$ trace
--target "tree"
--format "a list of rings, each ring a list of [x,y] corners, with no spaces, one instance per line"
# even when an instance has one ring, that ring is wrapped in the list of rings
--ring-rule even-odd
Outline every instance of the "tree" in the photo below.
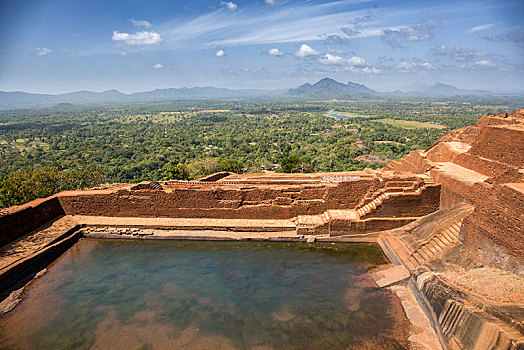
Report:
[[[74,164],[70,168],[64,169],[56,167],[45,167],[35,168],[28,170],[20,170],[6,176],[0,180],[0,207],[5,207],[22,204],[37,198],[41,198],[46,197],[61,191],[68,190],[82,189],[96,186],[106,181],[106,178],[102,171],[93,165]]]
[[[299,157],[295,155],[291,155],[283,158],[281,162],[281,168],[282,172],[289,173],[298,173],[298,172],[302,173],[311,172],[314,170],[312,165],[308,162],[305,161]]]
[[[188,167],[185,165],[180,163],[175,166],[169,165],[164,166],[164,170],[165,178],[167,180],[175,179],[173,180],[189,180],[190,178],[190,173]]]
[[[224,171],[237,173],[241,173],[244,167],[243,163],[237,160],[233,159],[221,159],[218,166],[219,170],[220,171]]]

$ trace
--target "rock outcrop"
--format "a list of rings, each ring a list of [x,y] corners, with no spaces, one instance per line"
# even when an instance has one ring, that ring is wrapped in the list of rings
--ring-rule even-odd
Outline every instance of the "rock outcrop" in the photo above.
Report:
[[[446,209],[465,203],[473,206],[473,212],[465,218],[460,229],[460,239],[468,250],[486,265],[524,274],[524,108],[513,114],[501,114],[480,118],[476,125],[452,131],[445,135],[429,148],[424,151],[416,150],[403,159],[389,163],[384,169],[395,174],[429,174],[441,188],[440,209]]]

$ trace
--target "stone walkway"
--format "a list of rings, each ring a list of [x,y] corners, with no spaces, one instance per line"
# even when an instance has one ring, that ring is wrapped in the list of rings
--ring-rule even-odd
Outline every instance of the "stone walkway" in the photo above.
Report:
[[[0,248],[0,271],[16,262],[29,256],[52,243],[56,239],[63,235],[75,227],[78,223],[72,216],[65,216],[47,224],[32,232],[9,244]]]
[[[443,162],[441,163],[437,163],[436,169],[432,171],[437,171],[460,181],[467,184],[472,184],[484,181],[490,177],[472,170],[468,169],[454,163],[450,162]]]
[[[203,218],[150,218],[128,217],[115,217],[85,216],[78,215],[73,217],[79,224],[83,224],[89,226],[133,227],[152,228],[192,229],[199,228],[206,229],[204,228],[215,229],[244,231],[289,231],[297,229],[295,223],[291,220],[264,220],[242,219],[225,219]]]
[[[306,240],[304,236],[298,235],[293,231],[257,232],[213,230],[180,230],[136,228],[108,227],[87,227],[82,229],[83,236],[90,238],[150,239],[198,240],[259,240],[264,241],[268,240],[273,241],[301,241]]]

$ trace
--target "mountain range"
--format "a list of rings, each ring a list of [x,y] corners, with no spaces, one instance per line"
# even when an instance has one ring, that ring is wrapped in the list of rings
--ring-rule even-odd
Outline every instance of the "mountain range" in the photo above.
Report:
[[[150,91],[140,92],[128,94],[122,93],[117,90],[108,90],[103,92],[79,91],[62,94],[36,94],[17,91],[13,92],[0,91],[0,109],[30,108],[47,107],[64,103],[79,104],[98,104],[144,102],[154,102],[184,100],[211,99],[260,98],[299,99],[306,99],[362,98],[386,98],[450,96],[473,95],[496,95],[488,90],[466,90],[438,82],[432,85],[417,84],[404,88],[405,92],[398,90],[391,92],[379,92],[369,88],[362,84],[351,82],[346,84],[338,82],[330,78],[324,78],[313,84],[306,83],[295,88],[274,90],[240,89],[233,89],[210,87],[178,88],[157,89]]]

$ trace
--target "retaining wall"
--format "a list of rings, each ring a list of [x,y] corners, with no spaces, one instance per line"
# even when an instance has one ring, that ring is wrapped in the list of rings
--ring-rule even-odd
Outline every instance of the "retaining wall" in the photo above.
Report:
[[[434,327],[438,327],[438,331],[447,348],[451,350],[491,350],[495,349],[516,350],[524,349],[524,337],[514,330],[506,326],[503,322],[484,310],[490,310],[488,306],[478,308],[469,302],[467,295],[447,285],[436,276],[428,272],[425,272],[412,277],[416,291],[429,308],[430,316],[433,320]]]
[[[0,247],[11,242],[36,229],[44,224],[57,218],[65,213],[59,201],[56,197],[47,197],[49,198],[35,200],[15,209],[0,217]]]

